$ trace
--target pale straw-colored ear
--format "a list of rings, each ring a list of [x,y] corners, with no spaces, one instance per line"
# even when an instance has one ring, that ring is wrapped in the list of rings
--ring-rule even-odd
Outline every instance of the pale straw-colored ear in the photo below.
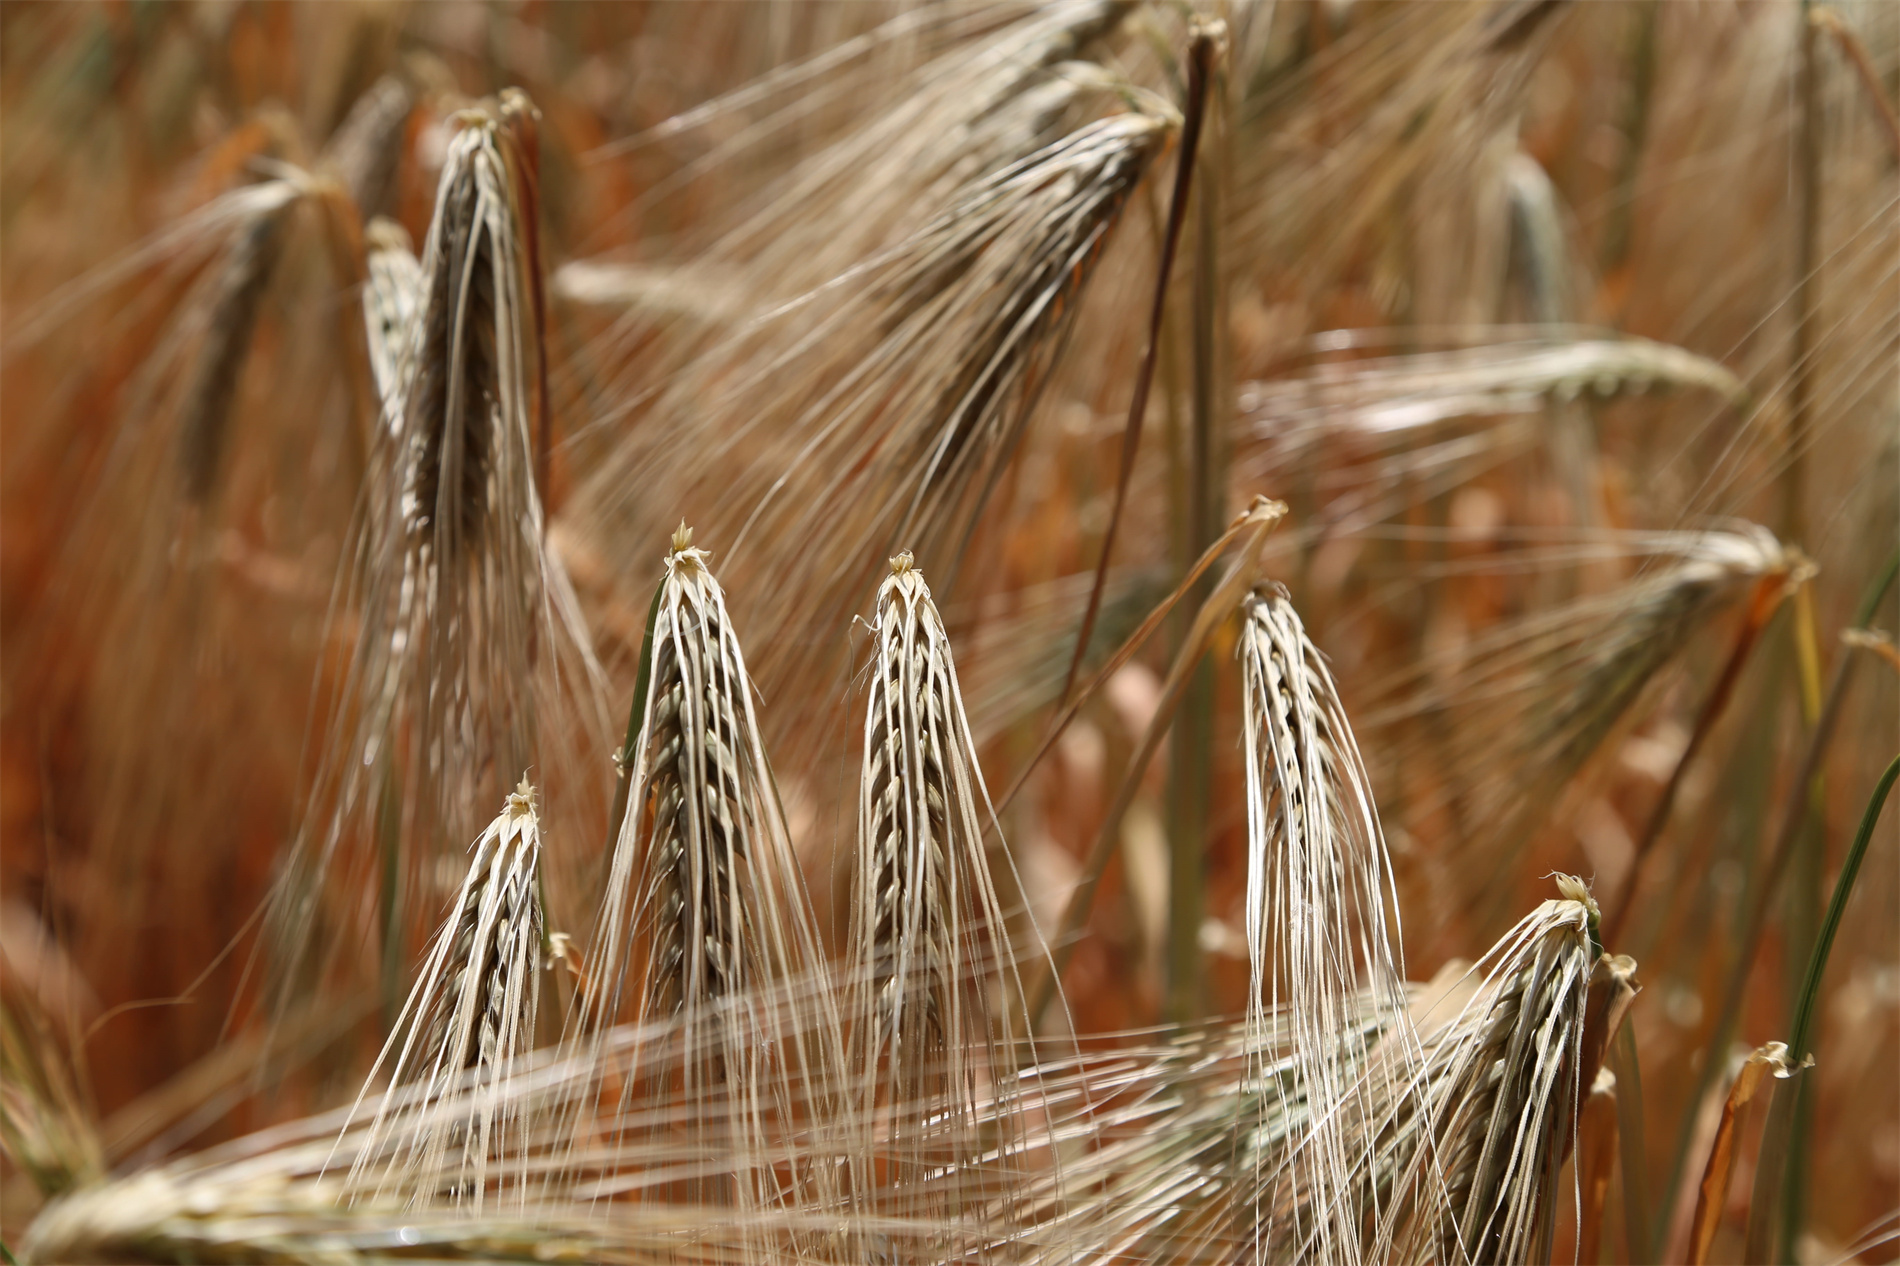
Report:
[[[955,1258],[978,1247],[971,1231],[956,1229],[953,1211],[983,1200],[1002,1214],[1027,1181],[1009,1154],[1022,1130],[1015,1103],[1027,1086],[1018,1071],[1028,1050],[1023,988],[992,861],[1009,862],[1006,845],[985,842],[993,814],[963,705],[949,639],[922,572],[908,550],[893,557],[877,596],[858,802],[857,850],[850,921],[846,1017],[852,1032],[849,1105],[866,1160],[884,1178],[872,1207],[882,1214],[943,1224],[934,1253]]]
[[[431,944],[410,994],[357,1102],[359,1106],[385,1064],[391,1086],[415,1086],[415,1094],[382,1098],[350,1176],[352,1194],[374,1198],[393,1193],[407,1202],[467,1204],[479,1215],[489,1197],[491,1174],[501,1191],[525,1200],[524,1173],[509,1171],[509,1158],[526,1163],[528,1124],[520,1120],[502,1086],[534,1041],[542,975],[540,960],[546,926],[539,896],[541,844],[535,792],[525,775],[500,812],[471,846],[469,864],[447,919]],[[386,1137],[395,1140],[400,1160],[375,1172],[367,1168]],[[455,1102],[462,1112],[442,1110]]]
[[[1580,1108],[1635,991],[1633,959],[1603,955],[1594,938],[1595,903],[1576,897],[1582,882],[1565,875],[1559,885],[1566,896],[1545,902],[1506,934],[1456,988],[1418,1017],[1426,1058],[1412,1076],[1395,1078],[1383,1109],[1368,1123],[1377,1140],[1369,1180],[1399,1193],[1381,1221],[1380,1251],[1405,1259],[1473,1262],[1549,1260],[1564,1163],[1574,1148]]]
[[[1416,1062],[1416,1047],[1407,1029],[1396,933],[1396,897],[1383,833],[1364,764],[1329,670],[1283,588],[1265,584],[1243,601],[1237,654],[1241,664],[1248,821],[1246,935],[1252,975],[1247,1024],[1263,1034],[1270,1021],[1290,1031],[1292,1070],[1287,1093],[1299,1097],[1315,1124],[1277,1180],[1296,1196],[1270,1191],[1262,1197],[1272,1204],[1303,1202],[1318,1213],[1296,1249],[1304,1261],[1364,1261],[1359,1235],[1373,1211],[1363,1203],[1373,1196],[1356,1178],[1354,1124],[1368,1117],[1381,1088],[1362,1074],[1372,1036],[1354,1022],[1363,997],[1382,1000],[1393,1016],[1382,1044],[1396,1055],[1376,1067],[1389,1074]]]
[[[599,1058],[615,1024],[631,1018],[658,1035],[637,1074],[677,1085],[689,1134],[700,1142],[702,1172],[690,1181],[693,1200],[727,1202],[755,1211],[836,1198],[837,1173],[826,1165],[788,1160],[800,1176],[788,1184],[775,1174],[776,1159],[798,1150],[792,1118],[815,1112],[827,1130],[836,1125],[832,1097],[842,1058],[842,1034],[827,982],[814,979],[823,955],[761,737],[752,681],[708,552],[693,545],[684,523],[673,536],[657,598],[644,673],[649,688],[629,754],[628,793],[597,915],[576,1048],[586,1058]]]

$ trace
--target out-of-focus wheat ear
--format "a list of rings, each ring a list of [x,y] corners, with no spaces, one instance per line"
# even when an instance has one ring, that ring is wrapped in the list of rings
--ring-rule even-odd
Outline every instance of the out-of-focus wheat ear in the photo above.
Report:
[[[728,1150],[717,1164],[734,1180],[698,1190],[697,1197],[757,1206],[806,1197],[798,1181],[788,1188],[759,1166],[797,1103],[823,1103],[843,1061],[838,1020],[828,992],[798,982],[821,962],[818,936],[762,743],[750,677],[707,551],[693,547],[691,530],[682,524],[673,536],[652,626],[644,712],[631,760],[629,791],[592,940],[594,958],[582,1004],[583,1023],[595,1041],[626,1013],[651,1025],[672,1026],[685,1046],[676,1068],[686,1117],[709,1138],[726,1138]],[[800,1006],[823,1012],[818,1023],[785,1027]]]
[[[401,77],[385,74],[358,98],[325,147],[322,161],[333,173],[362,217],[367,218],[385,213],[391,202],[401,153],[403,136],[414,104],[414,94]]]
[[[1403,976],[1388,919],[1398,913],[1384,837],[1362,759],[1330,672],[1282,587],[1257,587],[1242,603],[1241,659],[1248,815],[1247,937],[1252,974],[1247,1023],[1263,1031],[1269,1017],[1284,1014],[1292,1029],[1293,1078],[1288,1091],[1301,1097],[1315,1118],[1312,1132],[1294,1155],[1283,1177],[1320,1216],[1298,1249],[1304,1261],[1359,1261],[1361,1229],[1368,1213],[1352,1174],[1357,1160],[1349,1126],[1369,1115],[1378,1087],[1354,1075],[1365,1059],[1363,1031],[1350,1022],[1362,991],[1383,998],[1396,1017],[1404,1014]],[[1403,1031],[1384,1037],[1402,1056],[1384,1066],[1397,1076],[1417,1058]]]
[[[849,1101],[879,1174],[884,1212],[945,1223],[951,1211],[985,1200],[1008,1202],[1008,1179],[994,1159],[1013,1136],[1012,1097],[1017,1084],[1016,1042],[1026,1037],[1023,993],[985,843],[984,821],[992,814],[959,689],[948,637],[923,576],[908,551],[895,556],[878,594],[859,798],[858,840],[850,935],[853,1094]],[[946,1240],[937,1248],[953,1256],[973,1247]]]
[[[432,942],[400,1016],[369,1078],[389,1064],[391,1085],[416,1084],[419,1094],[380,1100],[369,1139],[351,1175],[353,1187],[364,1178],[365,1164],[383,1142],[402,1157],[394,1166],[379,1173],[375,1193],[391,1187],[412,1202],[428,1203],[443,1197],[481,1212],[491,1183],[490,1162],[525,1153],[526,1128],[514,1119],[496,1088],[533,1042],[539,1003],[544,916],[538,896],[541,845],[534,790],[525,775],[500,812],[473,844],[471,860],[446,922]],[[443,1115],[437,1106],[459,1093],[466,1112]],[[505,1167],[496,1177],[504,1188],[510,1179]]]
[[[401,427],[406,407],[406,383],[414,356],[414,332],[425,282],[408,233],[399,223],[382,216],[371,220],[364,233],[367,249],[367,280],[362,295],[369,360],[382,409],[382,424],[392,435]]]
[[[1532,840],[1570,783],[1635,711],[1651,684],[1719,613],[1752,596],[1773,597],[1812,565],[1759,526],[1739,523],[1717,530],[1632,535],[1613,547],[1647,552],[1670,561],[1652,564],[1619,589],[1536,613],[1472,640],[1452,666],[1441,660],[1410,671],[1402,705],[1371,713],[1374,727],[1440,710],[1450,724],[1443,740],[1414,739],[1420,758],[1447,771],[1448,797],[1461,799],[1470,824],[1452,847],[1463,889],[1447,898],[1495,914],[1505,892],[1486,878],[1510,874],[1512,859]]]
[[[405,405],[413,411],[410,478],[415,528],[435,541],[445,564],[453,566],[459,554],[479,541],[487,514],[489,464],[494,459],[502,377],[496,347],[498,320],[519,319],[519,310],[502,311],[498,281],[508,266],[496,236],[503,230],[508,188],[490,127],[477,125],[457,136],[457,152],[445,167],[426,260],[427,290],[420,326],[415,378]]]
[[[1575,1143],[1581,1105],[1637,990],[1633,959],[1604,954],[1596,938],[1597,908],[1583,882],[1569,876],[1557,876],[1561,898],[1547,901],[1508,932],[1473,971],[1464,1006],[1448,1016],[1453,1004],[1445,1000],[1420,1020],[1426,1052],[1424,1071],[1400,1088],[1380,1123],[1375,1171],[1408,1198],[1388,1206],[1389,1243],[1381,1249],[1407,1258],[1478,1262],[1549,1260],[1561,1170]]]
[[[263,299],[282,251],[291,203],[253,215],[236,234],[220,272],[204,338],[182,407],[179,421],[178,462],[186,496],[192,502],[202,503],[213,494],[225,449],[234,397],[247,359]]]

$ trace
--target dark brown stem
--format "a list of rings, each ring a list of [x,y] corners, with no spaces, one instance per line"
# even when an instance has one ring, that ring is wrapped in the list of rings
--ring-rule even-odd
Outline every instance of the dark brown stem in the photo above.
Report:
[[[1684,749],[1651,812],[1638,843],[1613,913],[1603,919],[1602,938],[1606,946],[1616,945],[1640,887],[1642,869],[1669,818],[1676,797],[1694,757],[1726,707],[1750,653],[1761,632],[1781,600],[1783,581],[1777,576],[1761,582],[1722,671],[1705,700]]]
[[[1088,647],[1099,612],[1113,546],[1132,475],[1156,361],[1168,283],[1186,209],[1205,108],[1207,81],[1216,39],[1211,31],[1199,30],[1189,46],[1187,99],[1174,185],[1151,309],[1147,346],[1135,380],[1122,442],[1117,487],[1084,617],[1059,701],[1066,702]]]

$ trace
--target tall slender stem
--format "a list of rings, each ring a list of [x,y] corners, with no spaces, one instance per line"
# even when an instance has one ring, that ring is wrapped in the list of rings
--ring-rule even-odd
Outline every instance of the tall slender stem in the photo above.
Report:
[[[1216,39],[1210,30],[1197,30],[1189,46],[1187,98],[1173,190],[1151,308],[1147,346],[1134,384],[1122,441],[1117,485],[1090,594],[1059,702],[1067,702],[1091,638],[1099,610],[1112,551],[1134,466],[1157,358],[1168,284],[1184,218],[1204,111],[1207,78]]]
[[[1812,810],[1811,792],[1847,696],[1847,689],[1856,657],[1846,648],[1838,655],[1819,716],[1811,730],[1772,848],[1761,869],[1735,941],[1738,951],[1727,975],[1721,1006],[1709,1037],[1695,1091],[1686,1101],[1668,1182],[1662,1189],[1663,1208],[1657,1222],[1659,1235],[1666,1232],[1694,1137],[1697,1112],[1724,1064],[1724,1056],[1736,1023],[1768,912],[1795,843]],[[1894,552],[1864,593],[1853,626],[1866,627],[1900,574],[1900,553]]]
[[[1186,1024],[1200,1018],[1204,1005],[1200,932],[1205,916],[1205,861],[1212,780],[1215,677],[1212,663],[1202,661],[1190,677],[1173,733],[1170,751],[1169,806],[1170,873],[1167,954],[1168,1020]],[[1224,505],[1224,465],[1221,451],[1225,417],[1220,342],[1223,329],[1224,295],[1219,264],[1220,182],[1220,75],[1206,90],[1212,133],[1193,196],[1197,211],[1193,281],[1191,421],[1185,503],[1180,514],[1188,533],[1182,566],[1205,550],[1220,534]],[[1203,578],[1194,596],[1204,600],[1210,582]]]
[[[1676,795],[1697,752],[1725,709],[1756,640],[1781,600],[1781,581],[1771,578],[1759,587],[1719,677],[1706,698],[1685,747],[1654,806],[1636,848],[1622,890],[1612,912],[1604,919],[1602,935],[1606,944],[1616,945],[1638,892],[1644,864],[1667,823]]]

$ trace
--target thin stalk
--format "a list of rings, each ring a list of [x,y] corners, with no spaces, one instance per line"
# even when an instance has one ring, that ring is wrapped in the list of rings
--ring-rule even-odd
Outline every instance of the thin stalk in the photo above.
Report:
[[[1257,575],[1260,552],[1267,536],[1284,511],[1284,506],[1260,498],[1241,522],[1252,526],[1251,538],[1199,610],[1193,629],[1171,666],[1159,702],[1128,765],[1119,778],[1117,794],[1102,823],[1052,941],[1050,955],[1035,984],[1026,990],[1031,1030],[1053,996],[1086,922],[1108,860],[1116,850],[1123,820],[1140,791],[1145,771],[1168,730],[1193,672],[1217,628],[1233,611]]]
[[[401,848],[402,794],[400,784],[386,764],[381,773],[377,819],[377,830],[382,869],[379,893],[379,909],[383,948],[381,979],[382,1006],[385,1030],[394,1028],[402,1001],[402,979],[406,949],[402,937],[400,852]]]
[[[1900,162],[1900,115],[1887,97],[1878,73],[1864,44],[1842,15],[1830,5],[1813,9],[1810,15],[1810,24],[1824,28],[1832,35],[1843,54],[1854,68],[1868,101],[1881,124],[1896,160]]]
[[[1205,915],[1205,858],[1212,780],[1215,674],[1210,662],[1198,665],[1188,684],[1170,748],[1169,805],[1170,877],[1167,964],[1167,1017],[1178,1024],[1198,1020],[1204,1007],[1200,931]],[[1192,303],[1192,384],[1189,468],[1183,514],[1189,534],[1187,556],[1199,554],[1220,535],[1225,485],[1221,449],[1225,403],[1220,397],[1220,338],[1224,297],[1219,261],[1220,163],[1204,164],[1193,196],[1197,213]],[[1204,600],[1208,582],[1204,578],[1196,596]],[[1225,83],[1217,77],[1214,87],[1217,93]],[[1218,134],[1208,144],[1218,146]]]
[[[1798,1062],[1810,1054],[1820,985],[1843,914],[1881,812],[1900,770],[1900,756],[1896,756],[1883,773],[1871,796],[1838,878],[1812,955],[1801,988],[1791,1044],[1794,1059]]]
[[[1137,452],[1158,352],[1168,285],[1193,176],[1195,156],[1203,120],[1208,72],[1214,49],[1215,34],[1207,30],[1197,30],[1189,47],[1187,99],[1173,189],[1150,315],[1147,346],[1135,380],[1122,442],[1117,486],[1088,603],[1060,697],[1066,703],[1087,649],[1100,608],[1107,571]]]
[[[1205,551],[1174,590],[1159,603],[1107,661],[1084,689],[1069,700],[1052,722],[1044,738],[995,806],[999,817],[1017,797],[1036,768],[1083,706],[1142,648],[1220,555],[1246,532],[1277,522],[1287,512],[1284,503],[1257,496],[1252,506],[1233,521],[1225,532]]]
[[[1613,273],[1627,261],[1632,234],[1637,179],[1646,138],[1657,59],[1657,29],[1661,0],[1648,0],[1635,15],[1636,27],[1630,47],[1631,80],[1622,127],[1625,139],[1610,218],[1604,237],[1602,263],[1604,273]]]
[[[1805,789],[1812,788],[1845,701],[1855,657],[1845,651],[1837,659],[1820,714],[1812,730],[1773,846],[1741,926],[1736,959],[1729,972],[1718,1017],[1711,1030],[1695,1092],[1686,1101],[1668,1182],[1662,1189],[1664,1205],[1658,1227],[1670,1226],[1675,1200],[1694,1137],[1696,1116],[1724,1062],[1719,1055],[1726,1050],[1740,1011],[1744,993],[1772,899],[1804,822],[1813,809]],[[1900,551],[1894,552],[1863,596],[1853,626],[1866,627],[1900,573]]]
[[[1816,275],[1821,207],[1821,124],[1815,25],[1811,19],[1811,0],[1802,0],[1799,39],[1797,170],[1795,232],[1795,270],[1789,412],[1782,485],[1781,539],[1800,546],[1805,540],[1806,518],[1804,501],[1805,457],[1811,426],[1817,295]]]
[[[1805,1175],[1803,1136],[1797,1128],[1802,1118],[1801,1104],[1809,1100],[1804,1077],[1789,1094],[1778,1094],[1767,1126],[1752,1199],[1747,1261],[1793,1261],[1792,1248],[1800,1227],[1803,1202],[1796,1186]],[[1811,954],[1798,997],[1790,1051],[1797,1064],[1810,1053],[1821,982],[1844,911],[1886,801],[1900,771],[1900,756],[1896,756],[1884,770],[1870,797],[1836,883]],[[1775,1236],[1775,1256],[1766,1256],[1769,1235]]]
[[[1640,889],[1642,869],[1668,820],[1675,799],[1693,759],[1725,709],[1751,651],[1784,593],[1780,578],[1770,578],[1761,582],[1719,677],[1705,699],[1687,743],[1652,810],[1637,844],[1625,883],[1612,913],[1604,918],[1602,935],[1606,944],[1618,944],[1623,925]]]
[[[1644,1144],[1644,1107],[1639,1058],[1632,1025],[1626,1024],[1621,1026],[1611,1053],[1612,1071],[1616,1079],[1619,1149],[1623,1183],[1623,1205],[1627,1251],[1630,1262],[1637,1266],[1654,1261],[1657,1251],[1651,1240]],[[1667,1225],[1666,1211],[1661,1225]]]

